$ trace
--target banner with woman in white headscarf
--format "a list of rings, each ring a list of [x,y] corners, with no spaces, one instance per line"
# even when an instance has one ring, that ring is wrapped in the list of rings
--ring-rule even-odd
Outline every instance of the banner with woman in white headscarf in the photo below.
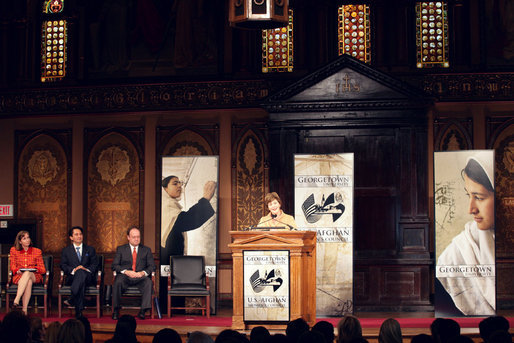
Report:
[[[495,247],[495,194],[494,171],[494,150],[434,152],[434,182],[436,258],[435,310],[437,316],[460,315],[494,315],[496,310]]]

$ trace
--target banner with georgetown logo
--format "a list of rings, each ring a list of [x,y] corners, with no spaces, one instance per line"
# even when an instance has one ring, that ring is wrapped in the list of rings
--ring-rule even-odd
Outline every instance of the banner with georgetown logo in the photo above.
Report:
[[[434,290],[434,305],[436,317],[471,316],[490,316],[496,314],[496,264],[495,241],[495,159],[494,150],[462,150],[454,151],[434,152],[434,196],[435,236],[435,256],[436,260]]]
[[[289,321],[290,317],[289,270],[289,251],[275,250],[273,251],[243,251],[243,264],[244,286],[243,292],[244,300],[244,321]]]
[[[316,315],[321,316],[339,316],[353,312],[353,200],[354,178],[354,157],[353,153],[319,155],[303,154],[295,155],[294,175],[295,193],[295,219],[299,230],[309,230],[317,232],[316,260]]]

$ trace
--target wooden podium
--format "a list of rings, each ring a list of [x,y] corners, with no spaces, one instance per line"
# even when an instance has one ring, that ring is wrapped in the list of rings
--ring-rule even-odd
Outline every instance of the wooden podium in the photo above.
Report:
[[[253,230],[251,231],[229,231],[233,242],[228,245],[232,252],[233,264],[233,307],[232,328],[236,330],[250,329],[254,326],[261,325],[275,329],[282,329],[286,327],[286,323],[268,322],[258,324],[244,321],[244,294],[243,290],[244,284],[243,256],[245,251],[256,251],[285,250],[289,252],[289,275],[290,295],[289,300],[290,320],[302,318],[312,327],[316,322],[316,231],[297,231],[275,230],[265,231]]]

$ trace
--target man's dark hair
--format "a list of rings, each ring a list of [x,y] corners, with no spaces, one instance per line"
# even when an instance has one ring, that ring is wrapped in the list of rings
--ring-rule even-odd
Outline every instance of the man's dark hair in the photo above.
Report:
[[[30,322],[28,317],[21,311],[16,310],[8,313],[3,319],[1,328],[0,333],[0,342],[10,343],[14,343],[18,342],[22,343],[26,343],[29,338],[30,332]]]
[[[76,229],[80,230],[83,235],[83,228],[80,226],[73,226],[73,227],[69,229],[68,233],[69,237],[72,237],[73,235],[73,231]]]
[[[182,343],[182,340],[180,336],[177,332],[176,330],[169,328],[164,328],[159,331],[155,334],[153,338],[152,343]]]
[[[325,342],[329,343],[333,342],[335,337],[333,324],[327,321],[319,321],[312,327],[312,331],[316,331],[321,333],[324,337],[325,338]]]
[[[442,318],[436,318],[432,323],[430,327],[432,335],[432,337],[436,343],[448,343],[452,339],[460,335],[460,328],[459,323],[452,319]]]
[[[508,332],[510,325],[509,321],[505,317],[501,316],[491,316],[482,320],[479,324],[479,329],[480,335],[484,342],[488,342],[490,337],[493,332],[500,330],[506,331]]]
[[[253,343],[264,343],[269,342],[270,336],[271,336],[269,330],[263,326],[257,326],[253,328],[252,329],[250,335],[250,342]]]
[[[127,230],[127,236],[131,235],[130,234],[130,232],[132,229],[136,229],[140,231],[141,231],[138,226],[134,225],[130,226]]]
[[[292,321],[291,321],[287,324],[286,331],[286,335],[291,342],[296,342],[300,336],[302,334],[307,331],[309,331],[309,327],[305,320],[302,318],[298,318]]]

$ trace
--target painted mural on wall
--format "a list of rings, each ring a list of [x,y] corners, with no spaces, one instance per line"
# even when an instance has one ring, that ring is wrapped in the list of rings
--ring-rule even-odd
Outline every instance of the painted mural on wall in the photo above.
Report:
[[[434,181],[436,257],[435,306],[436,316],[459,315],[494,315],[496,307],[495,213],[494,150],[468,150],[466,151],[434,152]]]
[[[117,133],[110,133],[98,141],[92,149],[88,159],[87,188],[87,220],[88,244],[94,246],[98,252],[110,252],[115,251],[116,247],[126,243],[126,230],[131,225],[140,225],[140,192],[139,159],[136,149],[127,138]]]
[[[354,177],[354,156],[352,152],[343,154],[319,155],[295,155],[295,219],[300,229],[317,231],[316,259],[316,315],[337,316],[353,312],[353,199]]]
[[[67,198],[68,191],[67,158],[61,145],[54,139],[47,135],[39,135],[31,140],[24,148],[20,155],[18,166],[18,218],[36,218],[42,220],[42,242],[38,242],[39,247],[46,253],[59,252],[68,243],[67,234],[68,203]]]

